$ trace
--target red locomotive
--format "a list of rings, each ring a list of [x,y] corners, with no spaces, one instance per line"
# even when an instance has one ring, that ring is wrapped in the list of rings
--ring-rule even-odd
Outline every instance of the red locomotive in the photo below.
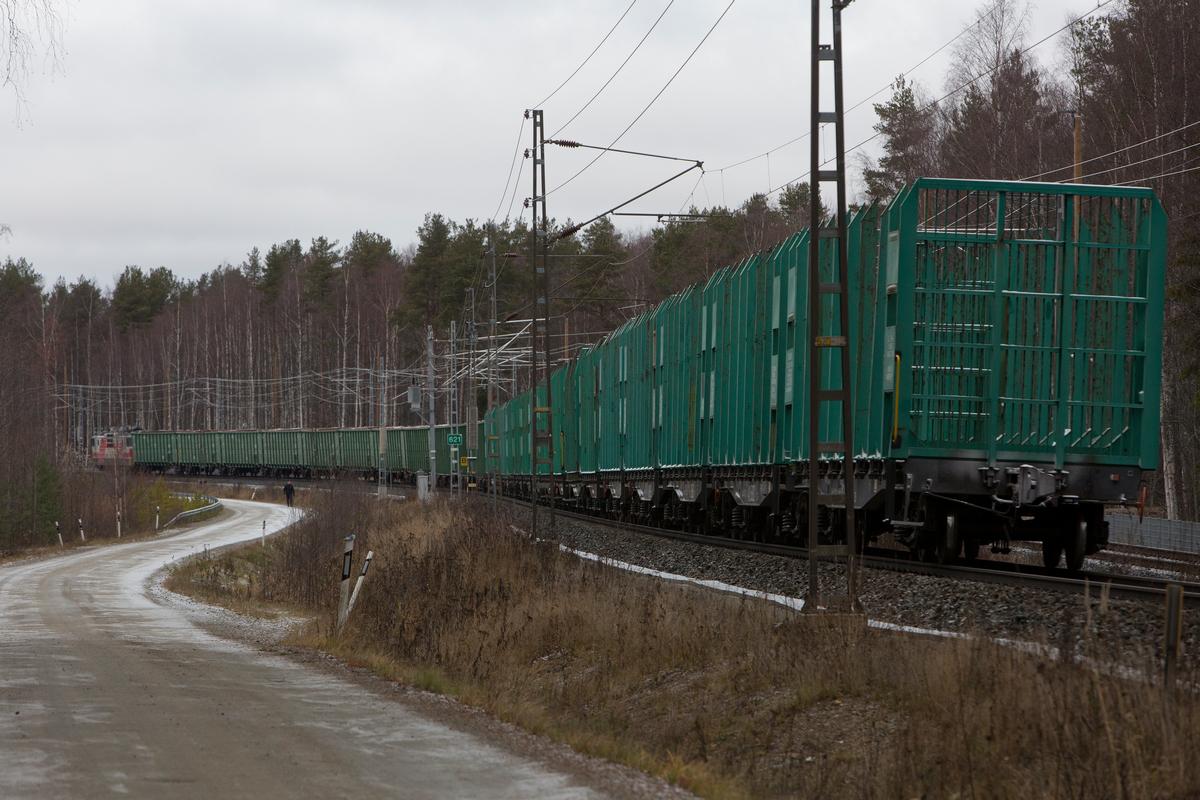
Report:
[[[107,466],[131,466],[133,461],[132,435],[128,432],[110,432],[103,434],[99,434],[93,437],[92,450],[91,454],[95,465],[98,469],[103,469]]]

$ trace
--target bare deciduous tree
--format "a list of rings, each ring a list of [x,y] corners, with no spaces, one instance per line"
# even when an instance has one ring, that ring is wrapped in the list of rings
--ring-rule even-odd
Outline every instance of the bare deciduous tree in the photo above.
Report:
[[[13,92],[16,104],[16,118],[19,124],[25,108],[24,88],[27,84],[31,66],[41,55],[52,71],[61,69],[62,39],[65,28],[65,21],[58,4],[52,0],[0,0],[0,56],[5,66],[0,86]]]

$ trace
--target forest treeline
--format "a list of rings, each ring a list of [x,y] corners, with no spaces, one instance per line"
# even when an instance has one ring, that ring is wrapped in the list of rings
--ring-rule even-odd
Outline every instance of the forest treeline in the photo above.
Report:
[[[267,244],[190,282],[166,269],[127,266],[109,287],[88,279],[47,285],[31,263],[10,256],[0,268],[0,549],[50,541],[55,517],[71,518],[86,498],[65,488],[93,433],[119,427],[166,429],[359,426],[376,424],[383,382],[388,424],[417,424],[404,398],[407,384],[423,382],[427,325],[436,332],[439,375],[464,366],[472,322],[481,340],[487,338],[493,265],[502,340],[522,330],[532,302],[528,225],[522,218],[491,224],[429,212],[411,244],[398,247],[383,234],[361,230],[345,243],[323,237]],[[889,99],[876,105],[881,158],[858,160],[865,188],[858,202],[890,198],[906,181],[922,176],[1068,181],[1072,176],[1074,116],[1082,116],[1086,183],[1147,185],[1156,189],[1170,217],[1162,440],[1164,463],[1151,492],[1177,518],[1198,519],[1196,468],[1200,461],[1200,413],[1196,405],[1200,339],[1200,109],[1194,83],[1200,72],[1200,0],[1129,0],[1070,27],[1053,59],[1039,61],[1029,49],[1027,8],[1011,0],[991,0],[954,44],[954,65],[937,90],[898,76]],[[699,217],[665,219],[648,231],[625,231],[605,218],[551,244],[552,359],[561,360],[662,298],[808,225],[808,186],[796,184],[770,196],[755,195],[736,208],[692,208]],[[451,366],[446,342],[453,321],[460,360]],[[505,387],[518,389],[528,377],[506,366]]]

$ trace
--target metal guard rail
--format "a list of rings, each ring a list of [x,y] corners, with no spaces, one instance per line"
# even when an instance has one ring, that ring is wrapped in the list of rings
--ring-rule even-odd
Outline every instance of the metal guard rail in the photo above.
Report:
[[[209,501],[209,505],[196,509],[181,512],[161,527],[165,529],[169,527],[182,518],[189,518],[203,514],[218,511],[222,508],[222,504],[219,499],[205,495],[200,495],[200,497]],[[180,497],[185,496],[189,497],[192,495],[183,495],[173,492],[172,494]]]

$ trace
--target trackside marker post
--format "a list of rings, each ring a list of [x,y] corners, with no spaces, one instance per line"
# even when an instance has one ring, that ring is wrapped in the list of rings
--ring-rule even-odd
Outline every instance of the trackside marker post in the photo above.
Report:
[[[79,531],[80,537],[82,541],[86,542],[82,520],[81,517],[78,521]]]
[[[121,538],[121,514],[118,510],[116,513],[117,533],[117,538]]]
[[[63,546],[63,541],[60,526],[60,524],[57,520],[55,524],[56,528],[56,532],[60,546]]]
[[[159,530],[160,506],[156,504],[156,506],[155,531]]]
[[[355,537],[352,535],[344,539],[344,551],[338,612],[337,632],[340,637],[346,619],[349,596],[349,589],[354,542]]]
[[[369,551],[364,561],[361,572],[349,601],[346,616],[348,617],[352,612],[368,571],[373,555],[373,551]]]
[[[1166,603],[1165,660],[1164,690],[1167,706],[1172,707],[1174,698],[1176,679],[1176,666],[1182,633],[1182,615],[1183,587],[1177,584],[1171,584],[1167,586]]]

